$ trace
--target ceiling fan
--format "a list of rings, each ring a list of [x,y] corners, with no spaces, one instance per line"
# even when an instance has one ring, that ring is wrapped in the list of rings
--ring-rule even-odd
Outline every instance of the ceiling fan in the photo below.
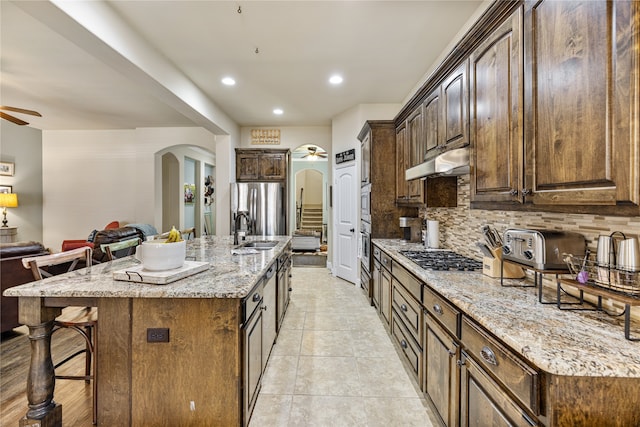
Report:
[[[303,158],[310,157],[312,158],[316,157],[317,158],[327,158],[327,157],[326,153],[321,153],[317,152],[318,147],[312,146],[307,147],[309,153],[301,157]]]
[[[36,111],[19,108],[7,106],[0,106],[0,110],[3,110],[19,113],[42,117],[42,115]],[[25,121],[4,112],[0,111],[0,117],[21,126],[29,124],[29,123]]]

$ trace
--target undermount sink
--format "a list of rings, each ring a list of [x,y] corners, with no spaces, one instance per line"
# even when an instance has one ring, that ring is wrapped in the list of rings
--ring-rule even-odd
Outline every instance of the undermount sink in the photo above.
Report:
[[[277,245],[278,243],[277,241],[273,241],[265,240],[263,241],[255,241],[247,242],[238,246],[240,248],[251,248],[261,250],[267,250],[271,249]]]

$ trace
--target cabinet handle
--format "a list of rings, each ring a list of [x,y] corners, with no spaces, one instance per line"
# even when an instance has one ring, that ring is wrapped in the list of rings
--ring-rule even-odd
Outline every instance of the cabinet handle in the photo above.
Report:
[[[456,351],[454,351],[448,350],[448,353],[450,357],[454,357],[456,355]]]
[[[409,346],[408,345],[406,341],[404,340],[402,340],[401,343],[401,347],[405,349]]]
[[[489,347],[485,346],[484,345],[480,352],[480,356],[488,363],[492,365],[497,366],[498,362],[494,353]]]
[[[256,302],[259,301],[261,297],[260,298],[260,294],[254,294],[252,300],[254,301],[252,302]]]
[[[261,308],[262,310],[267,311],[267,306],[264,306],[264,304]]]
[[[443,310],[441,306],[440,305],[436,303],[435,305],[434,303],[433,309],[437,314],[441,315],[443,314]]]
[[[532,194],[532,191],[529,189],[523,188],[522,191],[521,190],[523,196],[526,196]]]
[[[290,288],[288,288],[288,291],[291,292],[293,290],[290,286]]]
[[[457,362],[456,362],[458,366],[462,366],[465,365],[465,361],[461,360],[457,360]]]
[[[401,304],[401,309],[406,312],[408,311],[406,310],[408,310],[406,305],[405,304]]]
[[[513,189],[508,193],[512,196],[514,196],[514,197],[518,195],[518,191],[517,189]]]

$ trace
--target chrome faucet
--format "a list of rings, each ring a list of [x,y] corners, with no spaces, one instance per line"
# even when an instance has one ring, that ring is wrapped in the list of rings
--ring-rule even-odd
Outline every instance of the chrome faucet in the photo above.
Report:
[[[247,229],[249,229],[250,219],[247,211],[238,211],[236,214],[234,226],[234,243],[232,244],[236,245],[239,244],[238,238],[239,234],[239,231],[241,223],[241,218],[244,217],[247,225]]]

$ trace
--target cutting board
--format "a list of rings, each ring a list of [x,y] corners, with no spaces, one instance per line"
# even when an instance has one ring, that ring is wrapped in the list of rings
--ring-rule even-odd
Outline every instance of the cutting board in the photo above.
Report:
[[[182,267],[174,269],[162,271],[157,271],[145,270],[142,265],[135,266],[113,272],[113,277],[115,280],[162,285],[170,283],[190,276],[206,270],[210,267],[208,262],[189,261],[185,261]]]

